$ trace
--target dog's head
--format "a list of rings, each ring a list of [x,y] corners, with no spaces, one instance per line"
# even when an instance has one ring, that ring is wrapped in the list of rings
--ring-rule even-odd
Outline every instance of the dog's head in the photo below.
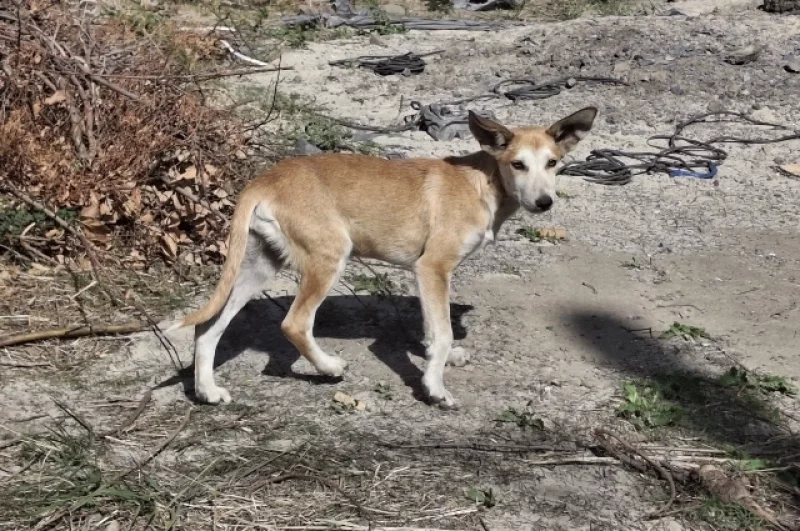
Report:
[[[481,117],[470,111],[469,116],[470,130],[485,151],[496,159],[506,192],[517,199],[522,206],[530,212],[539,213],[549,210],[554,203],[556,195],[555,178],[559,162],[591,129],[598,110],[593,107],[587,107],[572,114],[547,128],[522,128],[511,130],[492,120]]]

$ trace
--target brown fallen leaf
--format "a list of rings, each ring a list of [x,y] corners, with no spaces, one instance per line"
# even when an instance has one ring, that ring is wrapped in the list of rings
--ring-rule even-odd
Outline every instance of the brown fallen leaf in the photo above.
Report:
[[[177,257],[178,249],[178,245],[175,239],[168,233],[162,234],[160,239],[161,247],[163,253],[168,260],[174,261]]]
[[[197,177],[198,172],[196,167],[193,165],[187,168],[183,173],[178,176],[178,180],[183,181],[195,181]]]
[[[800,163],[796,164],[790,164],[779,166],[781,170],[796,177],[800,177]]]
[[[44,104],[48,106],[54,105],[58,103],[62,102],[66,100],[66,95],[64,91],[58,90],[46,99],[44,100]]]
[[[750,493],[750,488],[743,476],[733,476],[716,465],[703,465],[698,469],[697,473],[702,483],[711,495],[717,496],[723,502],[736,504],[748,510],[756,516],[768,522],[782,531],[788,531],[778,520],[775,514],[758,504]]]
[[[348,394],[338,391],[334,394],[333,401],[341,404],[346,407],[354,409],[358,411],[362,411],[366,410],[366,404],[362,401],[358,400]]]
[[[568,234],[566,230],[562,228],[544,228],[539,231],[542,238],[550,240],[567,240]]]

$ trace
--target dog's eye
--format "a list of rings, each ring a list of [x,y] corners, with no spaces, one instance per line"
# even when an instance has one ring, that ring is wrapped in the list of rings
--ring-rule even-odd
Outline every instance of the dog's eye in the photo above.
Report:
[[[546,167],[548,168],[552,168],[556,166],[557,162],[557,160],[555,159],[551,159],[547,162]]]
[[[527,169],[525,163],[519,160],[518,160],[511,162],[511,166],[515,169],[520,171],[524,171]]]

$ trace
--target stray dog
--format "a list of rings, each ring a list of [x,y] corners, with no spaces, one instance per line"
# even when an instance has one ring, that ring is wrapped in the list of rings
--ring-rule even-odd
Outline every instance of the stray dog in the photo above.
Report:
[[[422,383],[431,402],[446,408],[456,408],[456,402],[444,384],[444,365],[464,366],[470,355],[461,347],[452,347],[449,295],[452,272],[462,261],[495,239],[501,225],[521,206],[532,214],[550,210],[556,198],[555,177],[559,162],[591,129],[598,109],[588,106],[546,128],[526,127],[512,130],[470,111],[469,128],[483,150],[467,155],[440,160],[414,159],[391,160],[354,154],[326,154],[284,160],[246,186],[240,197],[231,224],[228,255],[215,291],[207,304],[170,328],[195,325],[195,392],[198,399],[208,403],[230,402],[230,394],[214,382],[213,365],[216,347],[230,321],[255,296],[266,289],[268,281],[284,266],[297,270],[301,276],[298,292],[280,328],[287,338],[322,376],[341,377],[347,362],[320,349],[312,334],[316,311],[339,278],[350,256],[373,258],[415,270],[423,315],[427,364]]]

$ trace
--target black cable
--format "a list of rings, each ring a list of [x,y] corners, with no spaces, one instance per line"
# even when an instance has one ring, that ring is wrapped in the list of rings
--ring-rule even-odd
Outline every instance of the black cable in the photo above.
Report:
[[[627,185],[635,175],[655,173],[666,173],[672,176],[686,176],[704,179],[711,179],[716,176],[718,167],[727,159],[729,153],[713,144],[736,143],[749,145],[756,144],[769,144],[800,139],[800,132],[794,131],[790,134],[772,138],[751,138],[728,136],[718,136],[706,141],[702,141],[690,138],[683,134],[687,128],[699,124],[744,122],[751,125],[764,126],[785,130],[791,130],[788,126],[758,120],[737,112],[722,111],[696,115],[678,124],[671,135],[655,135],[650,137],[647,142],[651,147],[660,148],[653,143],[665,142],[667,147],[651,152],[630,152],[608,149],[592,150],[585,161],[571,162],[562,167],[560,174],[583,177],[590,182],[609,185]],[[730,119],[708,120],[713,117],[729,117]],[[635,163],[626,163],[621,159],[633,159]]]

